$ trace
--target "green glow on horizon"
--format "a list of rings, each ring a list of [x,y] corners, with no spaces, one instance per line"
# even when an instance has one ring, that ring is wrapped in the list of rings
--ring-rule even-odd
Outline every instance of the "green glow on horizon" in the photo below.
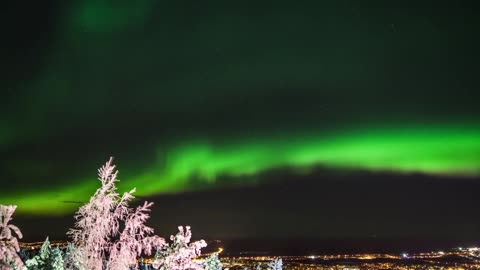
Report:
[[[307,136],[294,135],[245,141],[240,140],[219,145],[200,140],[176,145],[165,153],[159,153],[156,162],[145,171],[124,179],[120,167],[119,190],[127,190],[137,186],[137,194],[142,196],[165,193],[179,192],[191,188],[188,181],[193,177],[214,183],[219,175],[239,176],[246,175],[252,176],[270,169],[287,166],[300,171],[318,165],[341,169],[365,169],[375,171],[390,171],[403,173],[418,172],[429,174],[475,176],[480,176],[480,128],[471,127],[432,128],[427,129],[417,128],[381,128],[364,131],[353,131],[342,134]],[[19,205],[18,211],[30,214],[64,214],[74,211],[79,205],[65,203],[61,201],[86,201],[98,186],[98,182],[93,180],[94,169],[92,167],[92,179],[79,182],[80,184],[46,192],[24,194],[8,197],[5,201]]]

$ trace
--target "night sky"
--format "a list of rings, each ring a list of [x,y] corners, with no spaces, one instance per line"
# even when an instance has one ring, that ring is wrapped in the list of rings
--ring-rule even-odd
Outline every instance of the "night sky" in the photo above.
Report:
[[[118,166],[121,192],[136,187],[139,198],[156,202],[150,223],[161,236],[174,233],[178,224],[192,225],[194,234],[208,239],[265,237],[276,238],[391,238],[412,237],[480,240],[480,195],[480,68],[480,17],[473,1],[308,1],[232,1],[79,0],[65,1],[8,2],[0,11],[1,44],[0,153],[0,204],[18,204],[16,219],[28,240],[52,234],[58,238],[73,224],[73,212],[97,189],[96,170],[113,155]]]

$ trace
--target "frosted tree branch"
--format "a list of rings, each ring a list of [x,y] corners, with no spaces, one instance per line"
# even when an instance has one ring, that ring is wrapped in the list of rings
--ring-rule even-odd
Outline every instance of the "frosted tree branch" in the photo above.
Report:
[[[152,250],[161,248],[165,242],[160,236],[152,236],[154,230],[144,224],[149,217],[148,213],[153,203],[145,203],[134,210],[127,205],[133,198],[134,189],[121,195],[116,191],[116,185],[118,172],[112,163],[113,159],[111,157],[98,171],[98,177],[101,185],[90,199],[88,203],[80,208],[75,215],[76,222],[75,227],[68,232],[75,247],[73,257],[77,258],[80,270],[101,270],[105,269],[120,270],[127,269],[132,265],[136,265],[136,258],[143,253],[151,254]]]
[[[9,224],[16,209],[17,205],[0,205],[0,270],[7,270],[17,268],[22,268],[24,265],[18,253],[20,249],[18,242],[23,236],[19,228],[12,224]]]

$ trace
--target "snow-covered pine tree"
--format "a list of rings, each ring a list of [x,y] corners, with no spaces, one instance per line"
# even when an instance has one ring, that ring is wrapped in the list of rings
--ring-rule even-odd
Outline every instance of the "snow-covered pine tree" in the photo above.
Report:
[[[201,254],[201,248],[206,247],[206,242],[202,240],[190,243],[192,234],[189,226],[185,226],[185,231],[182,226],[178,226],[179,232],[174,237],[173,234],[170,238],[173,242],[173,243],[165,245],[163,249],[156,254],[153,266],[155,269],[168,270],[203,270],[202,266],[196,263],[193,259]]]
[[[110,158],[108,162],[97,171],[101,185],[90,199],[88,203],[80,208],[75,215],[76,220],[75,227],[68,232],[72,239],[72,243],[76,246],[74,257],[77,261],[80,270],[121,270],[128,269],[131,264],[135,263],[133,258],[137,258],[142,252],[149,255],[153,249],[160,249],[165,242],[163,238],[156,236],[151,236],[153,229],[143,224],[149,217],[147,213],[152,204],[146,203],[135,210],[127,205],[133,198],[134,189],[121,195],[116,191],[117,171]],[[121,226],[125,229],[120,232]]]
[[[8,223],[12,220],[12,216],[16,209],[17,205],[0,205],[0,270],[21,269],[24,265],[18,253],[20,249],[18,242],[23,236],[19,228],[14,225]]]
[[[50,265],[52,270],[63,270],[65,269],[64,264],[64,255],[60,248],[59,247],[55,247],[51,249],[50,258]]]
[[[282,270],[283,266],[283,263],[281,258],[277,258],[275,259],[268,264],[268,270]]]
[[[48,238],[48,236],[40,248],[40,249],[38,254],[25,262],[26,268],[29,270],[40,270],[46,268],[50,255],[50,242]]]
[[[63,253],[58,247],[52,248],[49,240],[47,236],[47,238],[42,245],[42,246],[38,254],[25,262],[26,269],[31,270],[65,270],[64,263]]]
[[[66,250],[65,248],[64,263],[64,268],[70,270],[79,270],[81,267],[80,262],[81,254],[77,251],[75,246],[71,243],[69,243],[68,242]]]
[[[212,254],[204,260],[203,266],[205,270],[222,270],[222,264],[218,257],[218,253],[214,253]]]

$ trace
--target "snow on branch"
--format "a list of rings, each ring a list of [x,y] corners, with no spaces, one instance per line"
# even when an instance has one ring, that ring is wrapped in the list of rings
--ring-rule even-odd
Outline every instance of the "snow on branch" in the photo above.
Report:
[[[144,224],[149,217],[148,213],[153,203],[145,203],[134,210],[128,204],[133,198],[134,189],[121,195],[117,192],[116,185],[118,172],[112,163],[114,159],[110,158],[98,171],[98,175],[101,185],[90,199],[88,203],[80,208],[75,215],[76,222],[74,228],[67,233],[71,236],[72,242],[76,247],[75,256],[79,261],[80,269],[97,270],[110,269],[117,270],[128,269],[131,265],[136,264],[136,258],[143,253],[150,255],[153,249],[160,249],[165,242],[161,237],[153,235],[154,230]]]
[[[20,249],[18,242],[23,236],[19,228],[13,224],[9,224],[16,209],[17,205],[0,205],[0,269],[9,269],[20,268],[24,265],[18,253]]]
[[[184,231],[183,226],[178,226],[179,231],[174,237],[173,235],[169,238],[173,241],[170,245],[166,245],[160,252],[157,252],[153,265],[154,268],[164,270],[204,270],[202,266],[196,263],[193,259],[201,254],[201,248],[208,246],[205,241],[201,240],[190,243],[192,234],[189,226],[186,226]]]

